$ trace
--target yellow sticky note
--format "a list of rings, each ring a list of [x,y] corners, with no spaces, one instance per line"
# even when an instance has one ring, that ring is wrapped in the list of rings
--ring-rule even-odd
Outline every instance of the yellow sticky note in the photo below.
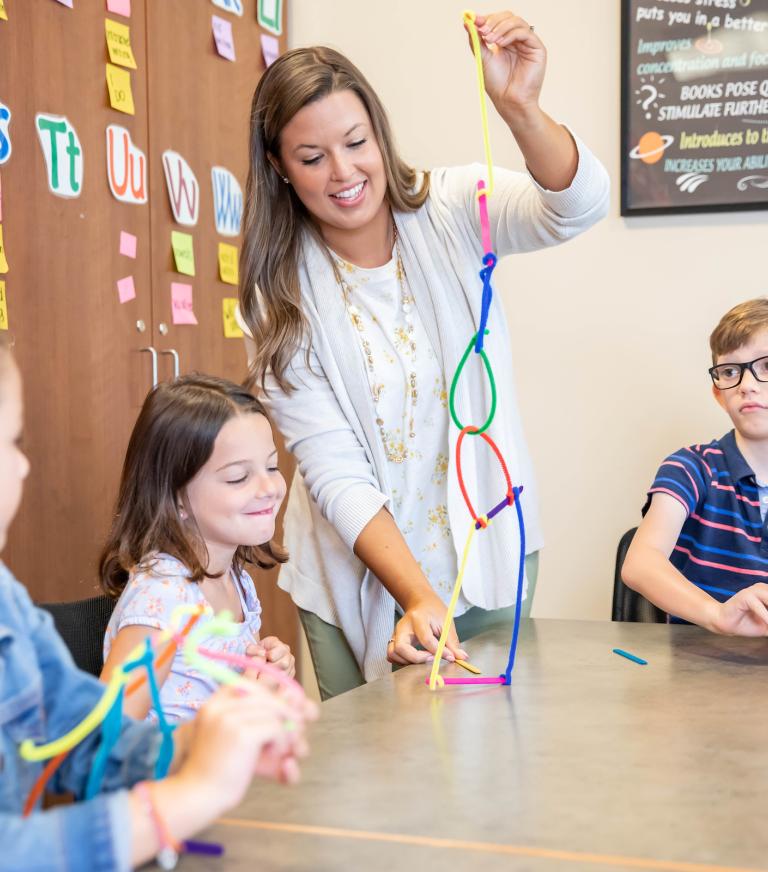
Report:
[[[218,245],[218,251],[219,269],[221,281],[233,285],[238,285],[239,281],[238,266],[238,250],[236,246],[220,242]]]
[[[108,63],[106,66],[106,76],[112,108],[127,114],[135,115],[135,108],[132,93],[130,72],[126,70]]]
[[[0,0],[0,20],[8,20],[7,12],[5,6],[4,0]]]
[[[0,274],[5,274],[9,272],[9,268],[7,260],[6,255],[3,239],[3,231],[1,223],[0,225]]]
[[[235,316],[235,312],[238,302],[237,298],[224,298],[222,302],[223,304],[223,325],[225,338],[243,338],[244,334],[238,324]]]
[[[5,282],[0,280],[0,329],[7,330],[8,328],[8,319],[6,297]]]
[[[195,276],[195,266],[193,244],[193,237],[189,234],[177,231],[172,231],[172,246],[177,272],[191,276]]]
[[[113,64],[137,70],[137,65],[132,50],[129,26],[105,18],[106,40],[110,58]]]

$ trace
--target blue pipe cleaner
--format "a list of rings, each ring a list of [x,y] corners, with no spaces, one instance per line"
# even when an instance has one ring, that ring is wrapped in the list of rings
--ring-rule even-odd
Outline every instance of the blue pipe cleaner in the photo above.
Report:
[[[518,572],[517,593],[513,635],[510,648],[509,658],[506,670],[503,676],[505,685],[509,685],[511,681],[511,674],[514,667],[520,625],[525,562],[525,526],[520,501],[520,494],[521,488],[515,487],[513,491],[520,535],[520,552]]]
[[[480,322],[474,349],[475,353],[480,353],[483,349],[483,345],[493,293],[491,282],[491,277],[497,263],[496,255],[492,252],[488,252],[483,258],[484,268],[478,273],[483,283]]]

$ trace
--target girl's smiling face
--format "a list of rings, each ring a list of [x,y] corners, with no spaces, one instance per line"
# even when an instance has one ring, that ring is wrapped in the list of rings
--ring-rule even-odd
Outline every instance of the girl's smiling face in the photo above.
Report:
[[[29,462],[19,447],[22,429],[23,411],[21,378],[17,367],[10,353],[4,349],[0,349],[0,551],[5,546],[8,530],[21,502],[24,481],[29,471]]]
[[[274,535],[276,517],[286,492],[286,483],[277,466],[277,454],[269,422],[264,415],[256,413],[236,414],[223,425],[216,438],[211,456],[184,489],[182,508],[191,515],[206,546],[209,558],[208,571],[228,570],[237,546],[257,546],[269,542]]]

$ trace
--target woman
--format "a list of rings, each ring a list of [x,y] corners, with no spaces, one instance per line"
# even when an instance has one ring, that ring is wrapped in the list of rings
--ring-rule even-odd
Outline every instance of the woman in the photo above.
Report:
[[[478,166],[415,172],[397,154],[384,109],[362,74],[345,57],[325,47],[288,51],[266,71],[254,93],[240,307],[248,339],[252,379],[266,390],[265,399],[298,464],[284,524],[290,557],[279,582],[299,606],[323,699],[384,674],[392,663],[426,662],[435,650],[469,520],[452,466],[458,429],[449,426],[445,388],[479,322],[481,247],[476,188],[486,169]],[[495,170],[495,191],[489,202],[492,237],[498,256],[557,244],[586,229],[606,213],[609,184],[606,172],[584,146],[538,107],[547,53],[532,28],[521,17],[505,12],[476,18],[488,95],[522,150],[530,174]],[[466,655],[458,642],[511,617],[519,542],[514,512],[502,512],[474,548],[445,655],[450,660]],[[533,476],[517,412],[508,335],[499,304],[494,301],[485,348],[494,365],[500,403],[489,434],[505,454],[514,483],[524,485],[529,596],[541,541]],[[480,440],[464,439],[462,467],[471,496],[485,512],[504,495],[496,461]],[[471,361],[458,385],[456,403],[462,422],[478,424],[486,419],[491,391],[478,363]]]

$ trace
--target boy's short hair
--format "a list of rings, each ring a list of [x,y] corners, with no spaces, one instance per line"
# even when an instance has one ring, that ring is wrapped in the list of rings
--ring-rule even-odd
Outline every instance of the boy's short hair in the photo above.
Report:
[[[722,318],[710,336],[710,345],[713,364],[716,364],[719,357],[729,353],[744,345],[759,331],[768,328],[768,297],[762,297],[741,303],[729,310]]]

